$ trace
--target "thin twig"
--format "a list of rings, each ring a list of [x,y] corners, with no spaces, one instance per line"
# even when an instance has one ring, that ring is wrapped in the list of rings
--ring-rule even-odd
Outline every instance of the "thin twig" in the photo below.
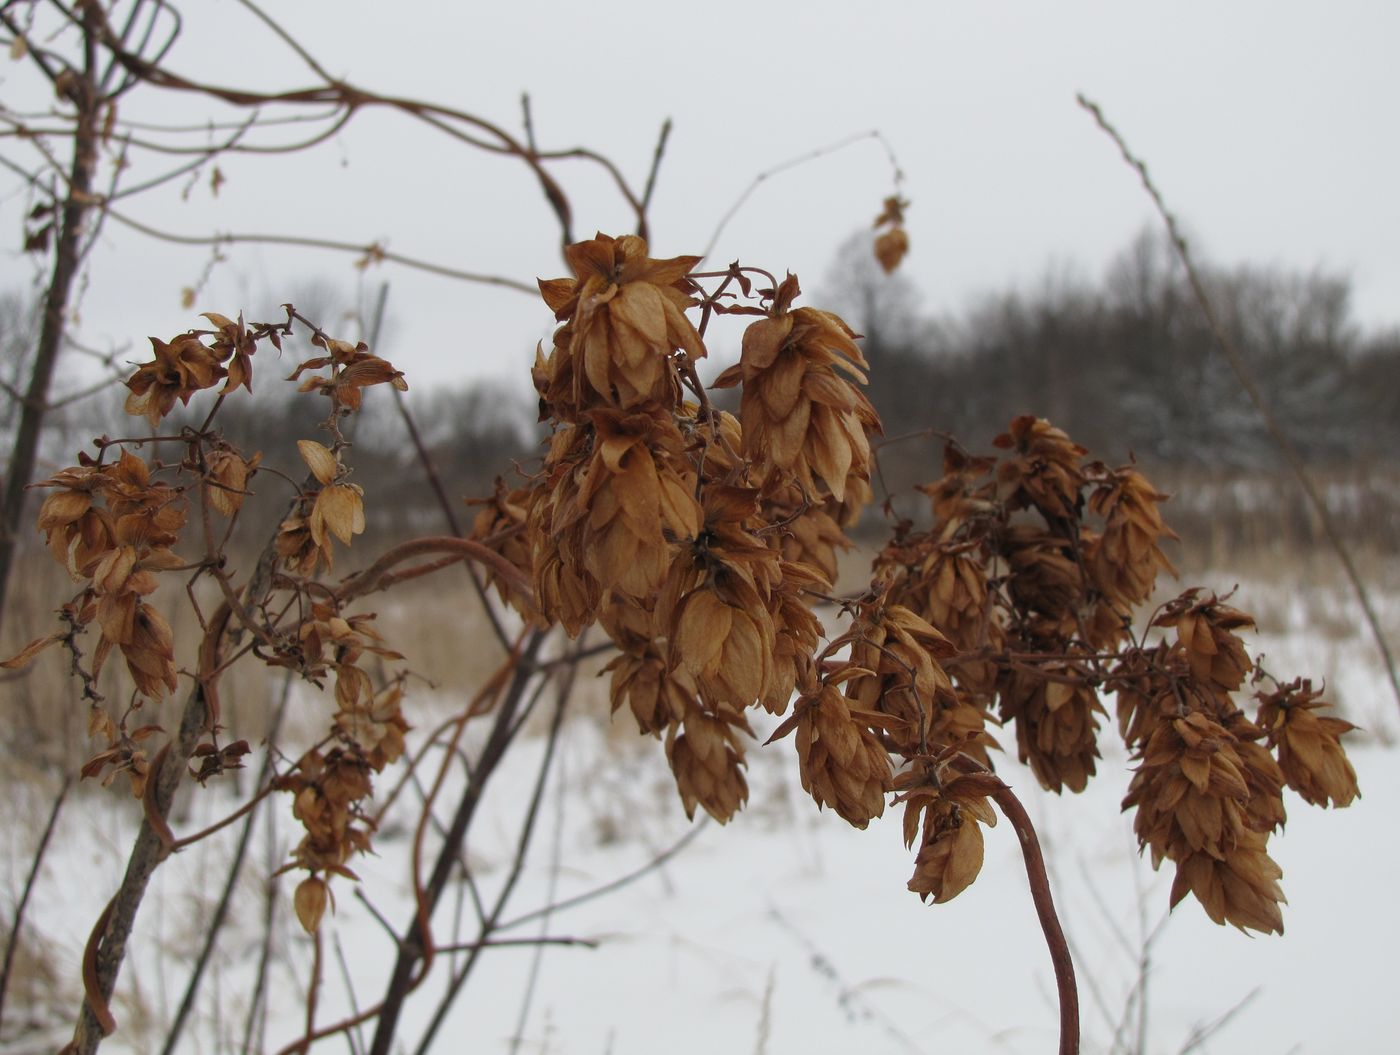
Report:
[[[1233,1006],[1206,1026],[1194,1029],[1183,1046],[1179,1050],[1178,1055],[1189,1055],[1190,1052],[1202,1049],[1209,1038],[1224,1028],[1251,1003],[1262,991],[1261,987],[1256,987]]]
[[[4,1005],[14,958],[19,945],[19,940],[25,912],[28,903],[61,809],[72,786],[72,778],[66,776],[55,798],[46,824],[32,859],[31,867],[15,910],[6,945],[3,967],[0,971],[0,1022],[3,1022]]]
[[[464,531],[453,504],[448,497],[440,475],[402,392],[393,388],[396,409],[407,430],[417,458],[443,514],[444,520],[453,536],[464,537]],[[511,642],[500,621],[474,565],[469,563],[465,565],[475,593],[499,644],[509,653]],[[528,131],[529,127],[528,95],[523,99]],[[381,297],[387,294],[386,283]]]
[[[530,632],[519,655],[509,689],[498,704],[492,732],[483,749],[473,775],[459,802],[431,875],[419,891],[420,902],[400,944],[397,960],[386,988],[386,994],[377,1011],[376,1033],[371,1043],[371,1055],[387,1055],[407,996],[423,979],[425,972],[419,971],[420,963],[431,958],[431,937],[426,924],[447,883],[485,788],[511,741],[510,732],[515,714],[533,677],[530,665],[547,635],[541,631]]]
[[[360,1010],[356,996],[353,981],[338,932],[333,935],[333,946],[352,1013],[358,1015]],[[363,1049],[363,1039],[359,1024],[345,1032],[351,1055],[360,1055]]]
[[[172,1055],[176,1050],[184,1025],[196,999],[203,975],[226,919],[255,825],[256,815],[255,811],[248,814],[226,874],[219,901],[212,916],[204,928],[204,940],[191,972],[178,1010],[166,1034],[161,1055]],[[290,697],[293,674],[289,669],[283,678],[279,701],[266,738],[269,744],[275,743],[284,719]],[[268,789],[273,754],[270,748],[264,756],[258,775],[257,786]],[[262,801],[263,795],[257,795],[252,801],[253,808]]]
[[[262,937],[257,968],[245,1026],[241,1055],[248,1055],[255,1050],[262,1051],[262,1031],[258,1026],[266,1022],[265,1005],[266,979],[271,958],[277,903],[278,878],[275,870],[277,861],[276,828],[273,817],[269,816],[267,827],[267,856],[266,869],[269,877],[263,883],[264,905],[262,924]],[[258,1035],[254,1046],[254,1032]]]
[[[1301,454],[1270,408],[1249,367],[1222,326],[1175,217],[1148,173],[1146,164],[1132,153],[1121,134],[1105,117],[1097,104],[1080,93],[1076,102],[1094,118],[1099,128],[1115,143],[1125,161],[1134,169],[1162,219],[1173,247],[1185,270],[1189,284],[1218,348],[1261,418],[1268,432],[1280,451],[1322,526],[1325,537],[1338,557],[1359,601],[1366,621],[1383,660],[1396,702],[1400,707],[1400,676],[1368,591],[1330,512],[1307,471]]]
[[[551,845],[546,900],[551,903],[555,900],[561,870],[562,848],[568,787],[568,775],[565,762],[562,758],[558,767],[558,778],[555,793],[555,814],[554,833]],[[554,944],[541,941],[536,947],[532,956],[530,968],[521,998],[521,1004],[510,1044],[510,1055],[519,1055],[541,971],[546,944]],[[546,915],[541,922],[541,931],[548,931],[552,915]],[[583,647],[582,637],[572,651],[576,653]],[[502,939],[508,941],[517,939]]]
[[[891,148],[877,129],[851,135],[829,144],[806,152],[759,172],[723,215],[717,224],[702,254],[702,260],[710,256],[728,224],[764,182],[773,176],[839,151],[854,144],[873,139],[883,144],[893,164],[894,158]],[[902,175],[895,164],[896,177]]]
[[[577,664],[565,668],[559,679],[554,714],[532,794],[521,828],[512,865],[489,916],[481,931],[480,941],[485,943],[489,941],[522,873],[563,725],[563,721],[572,692],[578,668]],[[481,949],[471,950],[466,962],[450,983],[418,1045],[417,1055],[427,1055],[436,1033],[479,958]]]
[[[563,900],[526,913],[496,926],[497,931],[509,930],[536,919],[559,913],[623,888],[657,870],[691,844],[707,827],[710,819],[705,815],[682,837],[671,846],[638,868],[600,886]]]
[[[593,949],[598,948],[601,943],[600,939],[594,938],[539,936],[534,938],[504,939],[488,939],[451,945],[442,945],[437,948],[438,953],[470,951],[475,951],[486,948],[509,947],[524,947],[550,945],[571,946],[581,946]]]
[[[290,246],[321,249],[350,253],[370,262],[387,261],[407,268],[462,281],[510,289],[538,298],[538,286],[502,276],[473,272],[434,263],[386,249],[379,243],[351,243],[328,239],[275,234],[241,233],[224,232],[211,235],[189,235],[160,230],[109,208],[105,214],[124,226],[158,240],[180,245],[211,245],[254,244]]]
[[[662,124],[638,210],[638,236],[644,239],[649,239],[648,223],[646,218],[654,191],[659,170],[673,125],[669,116]]]

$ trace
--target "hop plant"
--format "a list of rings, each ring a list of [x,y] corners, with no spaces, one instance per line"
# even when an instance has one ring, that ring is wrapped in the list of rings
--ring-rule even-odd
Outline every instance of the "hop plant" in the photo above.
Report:
[[[999,809],[1017,829],[1044,915],[1053,915],[1029,819],[994,767],[1004,739],[1048,791],[1082,791],[1096,775],[1109,695],[1134,766],[1123,804],[1154,867],[1173,864],[1172,906],[1192,894],[1213,921],[1265,933],[1283,931],[1281,874],[1267,843],[1285,821],[1284,786],[1316,805],[1346,806],[1360,794],[1341,740],[1350,730],[1306,679],[1275,680],[1246,648],[1252,616],[1197,587],[1144,614],[1168,562],[1164,496],[1133,464],[1110,468],[1045,419],[1018,416],[984,456],[947,441],[940,477],[919,488],[930,502],[926,527],[895,519],[864,589],[836,596],[837,559],[872,495],[882,423],[863,390],[869,368],[856,335],[837,315],[801,304],[798,279],[740,265],[704,273],[696,256],[652,258],[643,238],[599,236],[566,249],[572,276],[538,284],[559,325],[531,371],[548,434],[537,465],[484,500],[465,535],[407,541],[333,586],[321,577],[366,528],[365,501],[338,423],[378,384],[406,388],[401,373],[369,350],[312,330],[317,349],[288,379],[328,405],[322,441],[298,441],[304,472],[253,576],[235,585],[213,522],[236,526],[263,470],[262,454],[239,451],[212,425],[223,401],[250,386],[260,342],[277,345],[293,324],[252,324],[209,312],[210,326],[160,342],[128,380],[127,410],[157,428],[173,408],[223,383],[205,423],[168,437],[108,441],[48,479],[37,526],[80,590],[61,610],[66,630],[33,641],[3,666],[18,667],[59,642],[69,648],[99,744],[82,773],[109,781],[125,773],[166,853],[179,845],[166,822],[171,744],[201,785],[242,764],[248,742],[224,740],[217,686],[230,638],[252,637],[245,651],[327,689],[336,706],[324,738],[294,759],[280,759],[267,789],[286,793],[302,833],[282,870],[303,872],[291,900],[300,924],[314,935],[335,903],[333,882],[375,844],[374,781],[406,753],[405,670],[385,674],[381,665],[405,659],[352,604],[363,595],[467,559],[526,626],[496,672],[453,724],[457,730],[496,707],[505,682],[522,685],[552,665],[577,664],[579,653],[541,665],[535,654],[552,626],[576,639],[595,626],[608,638],[611,709],[661,743],[685,813],[729,821],[750,799],[746,770],[757,718],[776,724],[766,743],[791,741],[801,785],[817,805],[861,829],[897,804],[914,866],[907,887],[923,899],[946,903],[976,881]],[[205,616],[186,730],[151,754],[160,726],[132,716],[179,689],[174,629],[148,599],[176,568],[217,579],[221,607]],[[712,321],[746,316],[739,358],[710,387],[738,389],[737,415],[716,408],[697,372]],[[95,686],[112,652],[122,655],[136,692],[129,707],[114,711]],[[888,201],[877,251],[892,268],[906,248],[900,200]],[[141,458],[132,447],[148,441],[177,444],[178,459]],[[203,530],[203,556],[177,557],[192,522]],[[91,625],[98,636],[86,663],[76,640]],[[520,728],[504,706],[498,729]]]

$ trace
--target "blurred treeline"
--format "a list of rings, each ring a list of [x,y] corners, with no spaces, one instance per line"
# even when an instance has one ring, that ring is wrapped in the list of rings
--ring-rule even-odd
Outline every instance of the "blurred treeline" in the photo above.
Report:
[[[1191,533],[1250,522],[1259,540],[1315,541],[1318,534],[1261,419],[1222,356],[1168,243],[1146,232],[1133,240],[1095,280],[1069,267],[1052,270],[1035,286],[989,294],[954,317],[921,313],[919,291],[898,272],[885,277],[872,257],[867,233],[851,239],[824,284],[822,298],[863,334],[870,367],[870,393],[890,439],[935,426],[980,451],[1018,413],[1047,417],[1104,461],[1118,465],[1132,457],[1181,496],[1168,513]],[[1202,268],[1218,315],[1283,427],[1311,465],[1341,519],[1373,541],[1397,538],[1396,482],[1400,474],[1400,329],[1368,332],[1354,319],[1346,276],[1246,264],[1232,269]],[[900,493],[938,473],[941,440],[914,438],[885,446],[880,459],[890,491]]]

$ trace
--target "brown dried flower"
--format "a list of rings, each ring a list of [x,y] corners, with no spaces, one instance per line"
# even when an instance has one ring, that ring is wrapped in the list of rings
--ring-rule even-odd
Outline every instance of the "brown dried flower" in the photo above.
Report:
[[[752,460],[761,476],[776,470],[792,474],[813,500],[822,495],[821,487],[839,503],[845,499],[848,477],[868,481],[870,468],[869,433],[880,431],[878,415],[855,383],[865,384],[864,370],[868,365],[855,342],[855,335],[838,316],[811,308],[788,309],[800,290],[791,274],[776,293],[771,317],[756,321],[745,331],[741,363],[725,371],[714,383],[720,388],[742,383],[741,418],[745,456]]]
[[[1277,749],[1279,764],[1289,786],[1313,805],[1346,807],[1359,795],[1356,774],[1340,743],[1340,737],[1356,727],[1341,718],[1316,713],[1331,706],[1321,698],[1322,690],[1313,691],[1310,680],[1297,679],[1272,693],[1260,694],[1258,722],[1265,730],[1269,743]]]
[[[791,716],[780,725],[767,742],[771,743],[796,729],[795,743],[802,786],[820,806],[829,806],[856,828],[866,828],[870,820],[883,814],[885,792],[891,787],[892,775],[889,756],[869,727],[858,721],[832,677],[813,694],[800,697]],[[863,714],[862,718],[878,720],[878,715]]]
[[[141,365],[125,383],[130,391],[125,403],[126,412],[134,416],[144,416],[154,428],[171,411],[177,398],[185,405],[195,392],[211,387],[226,375],[217,353],[201,343],[197,335],[189,333],[175,337],[170,343],[151,337],[155,360]]]
[[[680,390],[669,356],[679,349],[693,360],[705,357],[704,345],[684,311],[693,305],[693,285],[686,277],[700,257],[649,258],[646,241],[632,235],[615,239],[600,233],[594,239],[569,246],[565,254],[575,278],[539,281],[541,295],[563,325],[555,334],[550,357],[537,356],[534,379],[544,405],[563,421],[578,421],[577,415],[600,405],[629,409],[649,403],[673,409],[680,403]]]

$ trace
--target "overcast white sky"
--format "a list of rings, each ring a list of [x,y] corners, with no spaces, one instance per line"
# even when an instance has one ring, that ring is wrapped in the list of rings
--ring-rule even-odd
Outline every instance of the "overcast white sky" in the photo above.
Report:
[[[608,155],[640,184],[663,118],[675,120],[651,215],[654,255],[700,252],[721,216],[760,170],[854,134],[878,128],[904,167],[913,250],[905,265],[930,311],[956,310],[982,291],[1039,281],[1050,266],[1074,266],[1092,277],[1153,216],[1134,176],[1073,100],[1079,90],[1098,100],[1143,157],[1200,247],[1212,260],[1337,269],[1353,276],[1358,317],[1371,325],[1400,322],[1400,161],[1394,133],[1400,97],[1400,6],[1385,2],[970,3],[848,2],[683,6],[650,2],[505,4],[288,0],[268,7],[332,71],[367,87],[449,103],[519,131],[519,93],[531,92],[541,147],[589,146]],[[202,181],[183,202],[171,188],[126,203],[133,216],[181,233],[280,232],[370,242],[448,265],[524,279],[562,274],[556,227],[534,181],[517,161],[483,156],[392,114],[365,113],[334,141],[294,161],[239,156],[220,163],[228,180],[216,199]],[[422,384],[472,377],[524,378],[536,342],[553,323],[542,303],[515,292],[481,289],[384,266],[366,280],[391,282],[391,327],[381,351]],[[727,230],[713,257],[796,271],[810,294],[818,289],[838,244],[873,218],[891,185],[890,166],[879,144],[868,140],[778,176],[759,189]],[[110,224],[94,258],[82,306],[84,339],[105,346],[178,331],[198,322],[179,306],[180,289],[198,279],[208,251],[161,247]],[[266,88],[303,86],[312,79],[296,57],[232,0],[203,0],[188,6],[186,34],[167,65],[204,81]],[[265,313],[311,279],[356,282],[348,256],[236,247],[213,273],[197,309]],[[573,200],[579,235],[626,230],[627,210],[594,169],[572,161],[554,169]],[[13,251],[26,198],[0,173],[0,228],[6,231],[7,284],[27,281],[32,265]],[[149,93],[140,117],[175,119],[219,112]],[[0,93],[17,92],[29,71],[7,62]]]

